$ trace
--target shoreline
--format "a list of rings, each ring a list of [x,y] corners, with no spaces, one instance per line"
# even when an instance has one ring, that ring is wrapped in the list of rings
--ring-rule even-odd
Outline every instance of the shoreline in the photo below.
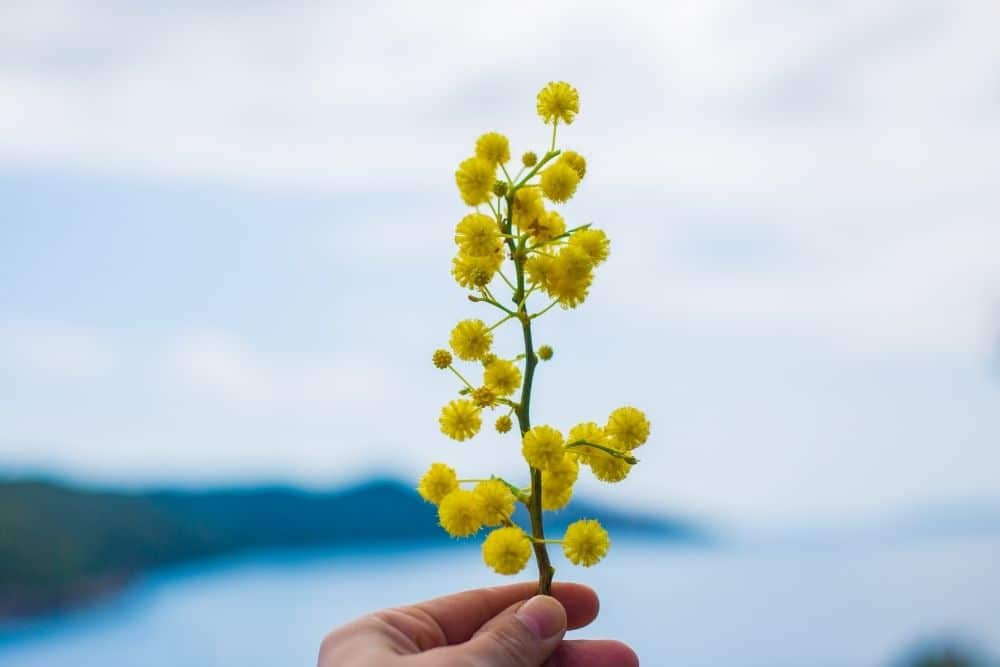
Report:
[[[64,589],[40,591],[0,589],[0,627],[7,625],[15,626],[23,622],[28,622],[49,615],[86,609],[97,603],[117,596],[123,592],[132,584],[136,577],[135,573],[122,574],[118,573],[85,578]]]

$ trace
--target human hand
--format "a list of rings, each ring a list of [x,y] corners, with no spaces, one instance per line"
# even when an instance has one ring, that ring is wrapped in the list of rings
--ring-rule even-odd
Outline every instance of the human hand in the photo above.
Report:
[[[588,587],[570,583],[555,583],[552,588],[553,597],[533,596],[538,587],[534,582],[468,591],[408,606],[375,612],[334,630],[323,640],[317,667],[541,667],[638,667],[638,658],[628,646],[613,640],[562,640],[566,630],[586,626],[597,616],[599,605],[596,593]]]

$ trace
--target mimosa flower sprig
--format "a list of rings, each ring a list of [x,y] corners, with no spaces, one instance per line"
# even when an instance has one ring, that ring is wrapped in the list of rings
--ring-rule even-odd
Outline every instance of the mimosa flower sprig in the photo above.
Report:
[[[571,563],[588,567],[603,559],[611,544],[607,532],[596,519],[581,519],[570,525],[561,539],[546,539],[542,512],[559,510],[569,503],[581,464],[590,468],[596,479],[611,483],[623,481],[637,461],[631,452],[647,441],[651,427],[643,412],[629,405],[612,411],[604,426],[586,421],[570,428],[566,437],[552,425],[531,426],[531,394],[538,362],[553,359],[552,347],[534,347],[534,323],[557,305],[572,310],[586,300],[596,268],[608,258],[610,246],[606,233],[587,224],[569,228],[560,212],[547,208],[545,203],[563,204],[571,198],[586,174],[586,160],[576,151],[556,149],[559,124],[570,125],[579,111],[578,91],[565,82],[550,82],[537,95],[537,113],[552,128],[550,145],[540,158],[533,152],[523,153],[520,170],[511,176],[509,140],[495,131],[481,135],[475,143],[475,155],[461,162],[454,177],[463,202],[474,209],[458,222],[453,239],[459,248],[450,271],[460,286],[471,291],[467,298],[492,312],[498,320],[490,325],[480,318],[460,321],[450,333],[450,350],[440,349],[432,354],[435,367],[452,372],[460,383],[459,397],[444,406],[438,419],[443,434],[462,442],[480,432],[483,410],[499,411],[494,427],[501,435],[512,431],[514,416],[519,428],[521,453],[530,470],[527,487],[499,477],[460,479],[452,467],[435,462],[420,480],[418,490],[424,499],[438,506],[439,523],[452,537],[469,537],[485,526],[494,527],[481,546],[485,563],[501,575],[523,571],[533,551],[539,571],[539,591],[549,593],[554,572],[546,545],[558,543]],[[493,353],[493,332],[507,323],[520,325],[524,350],[509,358]],[[516,503],[525,504],[530,518],[530,531],[518,526],[513,519]],[[476,365],[476,375],[456,369],[454,357]],[[535,305],[544,294],[549,303]]]

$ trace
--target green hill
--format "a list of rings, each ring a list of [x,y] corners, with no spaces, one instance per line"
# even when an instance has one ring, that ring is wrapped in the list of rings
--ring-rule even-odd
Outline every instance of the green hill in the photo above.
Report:
[[[435,509],[421,500],[414,490],[392,480],[374,480],[331,493],[316,493],[282,487],[262,487],[191,492],[163,491],[129,493],[86,489],[45,481],[0,481],[0,618],[39,613],[79,603],[120,588],[135,575],[165,565],[253,549],[300,548],[341,545],[386,545],[415,548],[449,540],[436,525]],[[598,517],[614,532],[690,540],[700,536],[692,526],[676,521],[598,510],[578,501],[551,521],[552,528],[582,515]]]

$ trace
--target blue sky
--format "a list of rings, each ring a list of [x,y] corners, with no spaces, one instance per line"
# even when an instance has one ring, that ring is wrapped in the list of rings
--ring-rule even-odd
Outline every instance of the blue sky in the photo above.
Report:
[[[1000,439],[1000,230],[995,183],[1000,175],[1000,60],[994,3],[700,3],[695,7],[636,6],[635,11],[556,3],[492,17],[467,6],[414,9],[406,3],[319,5],[297,12],[280,3],[155,8],[44,2],[13,9],[0,28],[0,456],[3,466],[123,483],[278,480],[327,485],[377,469],[413,476],[432,460],[450,460],[471,473],[514,472],[512,444],[495,435],[458,445],[437,434],[436,413],[454,387],[427,362],[456,319],[478,314],[448,277],[452,227],[463,212],[450,176],[481,131],[505,130],[518,150],[541,147],[546,130],[532,113],[535,91],[550,78],[571,80],[582,92],[582,115],[561,136],[589,159],[587,180],[564,212],[571,222],[596,222],[612,237],[613,253],[584,307],[544,317],[540,336],[558,352],[538,377],[537,414],[564,427],[630,402],[648,409],[655,432],[632,479],[615,489],[585,484],[590,495],[744,521],[855,515],[995,495]]]

